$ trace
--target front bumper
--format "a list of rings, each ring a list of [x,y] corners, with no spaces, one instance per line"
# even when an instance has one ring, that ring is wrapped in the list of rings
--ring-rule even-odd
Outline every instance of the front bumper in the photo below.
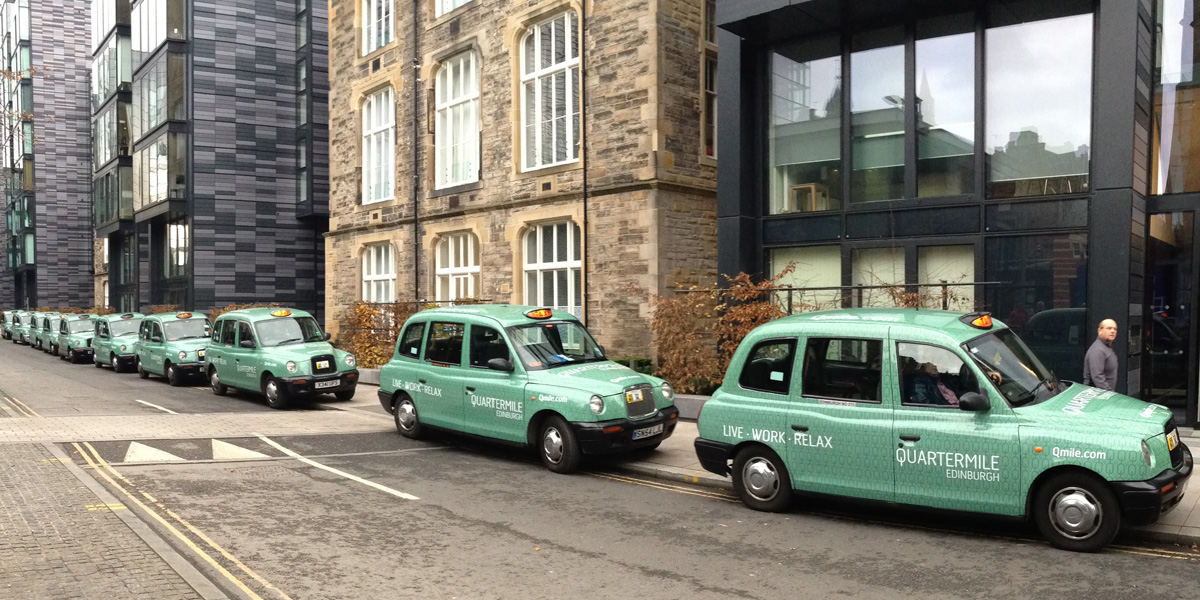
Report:
[[[183,375],[186,376],[200,376],[205,373],[206,363],[202,362],[182,363],[174,362],[170,365],[174,367]]]
[[[1179,469],[1168,469],[1150,480],[1131,482],[1111,482],[1110,485],[1117,496],[1121,506],[1123,519],[1127,524],[1137,526],[1153,523],[1176,506],[1183,498],[1194,464],[1190,450],[1184,444],[1183,463]]]
[[[620,419],[598,422],[575,422],[570,424],[583,453],[596,455],[619,453],[657,444],[671,436],[678,421],[678,409],[672,406],[658,411],[652,417],[635,421],[628,419]],[[635,431],[651,428],[661,424],[664,430],[659,434],[640,439],[634,440],[633,435]]]
[[[359,373],[357,369],[349,372],[338,372],[335,377],[331,374],[315,376],[302,376],[281,378],[286,393],[291,396],[304,396],[355,390],[358,381]],[[315,384],[330,381],[338,381],[336,386],[316,388]]]
[[[137,354],[128,354],[124,355],[113,353],[117,360],[123,367],[125,366],[132,367],[136,365],[138,358]]]
[[[75,356],[80,356],[89,357],[94,354],[94,349],[90,347],[68,347],[63,351],[73,352]]]

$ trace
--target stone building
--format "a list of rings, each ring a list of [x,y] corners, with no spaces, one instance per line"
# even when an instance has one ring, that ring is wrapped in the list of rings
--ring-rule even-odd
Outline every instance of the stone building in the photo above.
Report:
[[[335,333],[348,306],[357,301],[451,301],[466,298],[557,307],[580,315],[612,355],[643,356],[650,352],[649,321],[653,297],[677,286],[713,282],[716,270],[716,166],[715,91],[716,51],[712,1],[694,0],[576,2],[568,0],[421,0],[415,4],[383,0],[332,0],[330,4],[330,119],[331,153],[330,232],[326,235],[327,327]]]

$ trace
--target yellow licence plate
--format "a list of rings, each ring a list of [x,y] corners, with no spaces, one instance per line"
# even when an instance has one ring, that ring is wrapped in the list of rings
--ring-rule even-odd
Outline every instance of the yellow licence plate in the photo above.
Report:
[[[1166,437],[1169,451],[1173,451],[1178,444],[1178,433],[1177,428],[1168,433]]]
[[[320,369],[324,369],[329,368],[329,361],[318,361],[317,364],[317,368]]]
[[[643,401],[643,394],[642,390],[635,390],[626,392],[625,397],[627,403],[635,403]]]

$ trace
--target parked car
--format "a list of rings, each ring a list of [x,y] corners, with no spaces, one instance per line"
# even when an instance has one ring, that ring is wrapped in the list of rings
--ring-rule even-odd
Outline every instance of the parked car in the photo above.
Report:
[[[22,337],[21,342],[32,348],[36,348],[37,334],[41,326],[43,316],[47,314],[46,312],[32,311],[28,314],[28,323],[22,329]]]
[[[58,328],[58,324],[61,319],[61,314],[57,312],[50,312],[43,314],[39,321],[39,325],[35,332],[35,347],[45,352],[49,353],[51,350],[53,338],[57,336]]]
[[[936,508],[1030,518],[1053,546],[1091,552],[1108,545],[1123,524],[1150,524],[1181,501],[1194,465],[1167,408],[1108,391],[1060,381],[1052,375],[1014,332],[985,313],[968,314],[908,309],[879,310],[861,309],[810,313],[783,318],[756,328],[742,341],[719,388],[700,413],[695,451],[705,469],[732,477],[736,491],[749,508],[772,511],[785,510],[797,490]]]
[[[33,313],[26,311],[15,311],[12,317],[12,323],[10,339],[14,344],[28,344],[28,336],[33,319]]]
[[[4,339],[11,339],[12,335],[12,326],[13,316],[18,311],[12,310],[5,310],[0,313],[0,336]]]
[[[102,315],[94,320],[94,332],[92,337],[93,363],[98,369],[107,363],[117,373],[132,369],[137,363],[137,333],[144,315],[136,313]]]
[[[210,323],[205,315],[182,312],[178,313],[148,315],[143,319],[138,332],[139,341],[137,347],[137,370],[140,378],[145,379],[152,374],[165,377],[172,386],[182,385],[188,377],[205,376],[205,352],[211,333]]]
[[[214,323],[205,354],[207,376],[214,395],[225,395],[230,388],[263,393],[270,408],[285,409],[294,398],[332,393],[340,400],[350,400],[354,395],[359,376],[354,355],[334,348],[328,341],[330,336],[322,332],[315,318],[306,312],[294,309],[257,308],[232,311],[221,314]]]
[[[94,324],[95,318],[89,314],[71,314],[63,316],[59,323],[58,336],[54,343],[55,353],[62,359],[75,363],[79,358],[88,359],[92,357],[94,353],[91,344],[95,326]]]
[[[394,417],[399,434],[418,439],[429,429],[443,429],[537,449],[545,467],[564,474],[576,469],[583,454],[609,454],[656,447],[673,433],[678,416],[672,387],[664,380],[642,374],[606,358],[604,352],[581,323],[568,312],[524,306],[476,305],[422,311],[407,320],[391,360],[380,371],[379,401]]]

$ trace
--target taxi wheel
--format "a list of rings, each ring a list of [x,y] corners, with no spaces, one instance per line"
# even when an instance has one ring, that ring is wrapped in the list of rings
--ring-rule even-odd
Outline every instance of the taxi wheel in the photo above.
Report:
[[[547,418],[541,426],[538,438],[538,448],[543,464],[550,470],[557,473],[565,474],[573,472],[577,469],[581,459],[581,451],[574,432],[561,417],[554,415]]]
[[[338,391],[334,393],[336,399],[343,402],[352,400],[355,395],[355,390],[345,390],[341,391]]]
[[[1061,549],[1084,552],[1095,552],[1108,545],[1119,531],[1121,522],[1120,506],[1115,495],[1104,482],[1089,474],[1080,472],[1066,472],[1052,477],[1039,488],[1034,501],[1034,520],[1040,532],[1054,546]]]
[[[168,363],[165,368],[164,372],[167,380],[171,386],[178,387],[183,384],[183,379],[174,365]],[[140,361],[138,366],[139,374],[143,371]]]
[[[110,365],[114,373],[121,373],[120,363],[118,357],[115,353],[110,356]]]
[[[793,492],[789,473],[777,454],[765,446],[749,446],[740,451],[735,457],[732,471],[733,485],[742,501],[751,509],[769,512],[780,512],[788,508],[792,502]]]
[[[137,372],[138,376],[142,379],[148,379],[150,374],[144,369],[143,365],[139,361],[137,367]]]
[[[263,392],[266,397],[268,406],[275,409],[282,409],[287,408],[290,400],[287,395],[278,379],[273,377],[269,377],[264,380],[263,388]]]
[[[209,374],[210,386],[213,393],[218,396],[225,396],[228,392],[227,386],[221,383],[216,368],[211,368]]]
[[[95,368],[102,368],[103,364],[99,359],[98,356],[94,356],[93,361]]]
[[[406,395],[402,395],[393,410],[394,418],[398,432],[405,437],[413,439],[421,439],[425,437],[426,430],[419,420],[415,406],[411,398]]]

